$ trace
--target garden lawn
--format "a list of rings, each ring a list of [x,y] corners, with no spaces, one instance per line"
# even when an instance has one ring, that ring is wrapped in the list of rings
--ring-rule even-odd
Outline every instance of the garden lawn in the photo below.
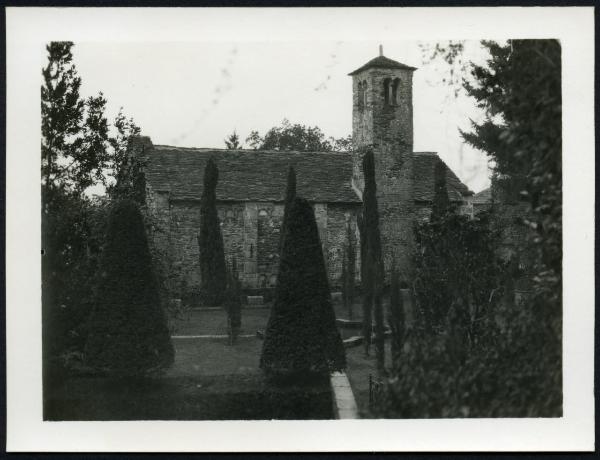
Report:
[[[72,376],[52,385],[46,385],[44,396],[44,420],[215,420],[318,419],[332,418],[333,403],[328,381],[301,387],[296,385],[275,386],[265,380],[258,365],[263,341],[255,336],[238,338],[236,345],[229,345],[227,338],[190,338],[172,339],[175,350],[175,361],[172,367],[162,375],[149,378],[114,378],[86,375]],[[225,334],[226,330],[218,330],[226,322],[224,310],[193,311],[190,321],[185,325],[190,335]],[[243,311],[242,326],[254,331],[265,328],[269,313],[269,309],[250,309]]]
[[[217,308],[215,309],[201,309],[191,310],[186,316],[170,320],[170,324],[172,335],[178,336],[193,335],[227,335],[227,317],[224,309]],[[247,335],[255,335],[258,330],[265,330],[269,315],[270,308],[242,308],[241,315],[242,322],[241,327],[240,334]]]
[[[174,338],[175,361],[172,367],[162,375],[151,378],[122,379],[83,375],[71,377],[45,391],[45,420],[215,420],[289,418],[331,418],[331,402],[328,387],[318,386],[307,392],[293,387],[275,389],[264,380],[259,361],[263,342],[256,335],[257,330],[265,330],[270,310],[266,308],[242,309],[242,333],[252,337],[239,337],[236,345],[229,345],[227,338]],[[361,417],[371,417],[369,410],[369,374],[376,376],[374,348],[368,358],[363,357],[363,347],[346,348],[348,367],[346,371],[356,399]],[[226,315],[223,309],[191,310],[189,320],[177,320],[177,329],[173,335],[178,336],[211,335],[226,335]],[[358,335],[360,330],[342,330],[343,336]],[[360,313],[360,305],[356,304],[355,311]],[[389,346],[386,352],[389,360]]]

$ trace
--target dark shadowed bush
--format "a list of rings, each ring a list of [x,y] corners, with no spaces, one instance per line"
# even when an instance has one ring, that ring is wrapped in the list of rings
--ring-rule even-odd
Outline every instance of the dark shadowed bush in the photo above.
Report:
[[[346,243],[344,249],[344,255],[342,261],[342,296],[345,309],[348,313],[348,318],[353,320],[353,306],[355,294],[356,253],[355,244],[355,237],[349,222],[346,227]]]
[[[370,317],[372,311],[375,325],[375,343],[377,366],[379,372],[384,372],[384,321],[382,303],[382,294],[384,279],[380,231],[375,172],[375,162],[372,148],[367,148],[364,155],[362,164],[365,184],[363,195],[363,213],[360,230],[363,235],[361,239],[361,253],[363,257],[362,285],[364,290],[363,301],[363,334],[366,354],[368,354],[371,333],[370,328],[371,324]]]
[[[302,198],[296,198],[290,207],[285,232],[276,290],[276,296],[267,327],[260,363],[260,367],[269,375],[278,375],[322,373],[345,368],[346,362],[343,344],[335,323],[335,316],[331,301],[326,271],[314,213],[310,204]]]
[[[390,299],[388,321],[389,327],[392,332],[391,347],[392,357],[395,362],[399,355],[404,342],[405,319],[404,312],[404,307],[402,294],[400,290],[400,285],[399,274],[394,260],[392,264],[390,279]]]
[[[122,374],[137,374],[168,366],[173,362],[174,353],[169,334],[165,315],[161,307],[158,287],[152,268],[152,263],[141,213],[134,201],[124,200],[116,203],[111,211],[107,232],[107,240],[100,266],[95,297],[95,304],[89,323],[89,332],[86,345],[86,363],[100,370]]]
[[[204,176],[204,186],[200,206],[200,232],[198,236],[200,259],[201,282],[203,303],[207,305],[222,305],[226,286],[226,273],[223,238],[221,232],[216,204],[216,188],[218,180],[218,170],[214,161],[211,157],[207,163]]]

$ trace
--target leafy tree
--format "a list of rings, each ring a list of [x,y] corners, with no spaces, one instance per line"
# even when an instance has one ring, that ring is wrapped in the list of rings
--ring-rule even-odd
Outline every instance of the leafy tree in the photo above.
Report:
[[[174,351],[171,343],[165,315],[161,306],[158,289],[154,273],[142,216],[136,203],[130,200],[122,200],[114,204],[110,216],[107,233],[107,244],[103,254],[96,293],[96,300],[89,324],[89,333],[86,345],[86,362],[99,370],[119,374],[139,374],[168,366],[173,362]]]
[[[232,150],[241,149],[242,147],[241,143],[240,142],[239,136],[235,130],[234,129],[233,133],[228,136],[224,141],[227,149]]]
[[[114,125],[116,132],[115,136],[109,138],[111,149],[108,160],[108,174],[112,179],[112,183],[108,184],[107,189],[108,195],[114,198],[128,197],[133,199],[141,205],[145,202],[145,182],[142,171],[143,163],[140,158],[134,158],[131,153],[130,148],[131,139],[140,134],[140,129],[135,123],[133,119],[125,116],[121,107],[114,121]]]
[[[361,244],[364,243],[363,254],[363,276],[362,280],[363,286],[363,332],[365,340],[365,351],[368,355],[371,331],[366,329],[370,322],[365,319],[373,313],[375,324],[375,342],[378,371],[384,373],[384,324],[382,304],[383,276],[383,264],[381,244],[381,237],[379,229],[379,218],[376,191],[374,156],[372,149],[366,149],[363,158],[363,169],[365,184],[363,194],[363,217],[361,222],[362,228]]]
[[[64,177],[68,166],[63,159],[71,158],[76,147],[75,140],[81,133],[84,114],[85,103],[79,96],[81,81],[72,62],[72,42],[52,42],[45,47],[48,53],[48,63],[42,71],[44,82],[41,88],[42,134],[42,176],[44,187],[49,188],[56,179]]]
[[[547,406],[560,407],[562,397],[562,146],[561,45],[557,40],[510,40],[505,44],[484,42],[491,56],[484,66],[472,66],[473,83],[465,85],[467,91],[487,113],[487,119],[481,123],[473,123],[471,131],[462,135],[467,142],[488,154],[494,165],[493,186],[500,203],[509,203],[522,199],[531,206],[523,223],[531,230],[527,250],[533,252],[532,276],[534,295],[527,306],[527,316],[522,318],[529,332],[528,347],[523,343],[525,351],[534,349],[532,343],[543,343],[544,353],[541,359],[525,352],[520,357],[528,360],[523,365],[528,369],[535,369],[532,379],[548,397]]]
[[[85,342],[86,324],[93,302],[93,280],[104,244],[108,206],[108,199],[91,198],[84,192],[94,185],[110,185],[110,175],[118,173],[125,150],[125,134],[129,131],[122,128],[125,121],[121,113],[115,122],[117,139],[111,137],[109,124],[105,116],[106,100],[102,93],[84,100],[80,95],[81,80],[73,62],[73,42],[52,42],[47,45],[48,61],[42,71],[41,99],[42,129],[41,149],[42,217],[42,294],[44,379],[47,383],[48,372],[64,367],[66,357],[81,354]]]
[[[343,344],[335,323],[335,316],[331,302],[326,270],[314,212],[310,204],[304,199],[296,197],[292,203],[284,230],[285,234],[274,302],[267,327],[259,366],[269,375],[294,375],[302,378],[315,373],[327,373],[345,368],[346,362]]]
[[[337,138],[329,137],[329,142],[332,147],[332,150],[338,152],[350,152],[353,147],[352,135],[347,136],[342,138]]]
[[[553,417],[562,415],[561,284],[562,243],[561,148],[561,46],[556,40],[511,40],[504,44],[484,42],[491,57],[485,65],[472,67],[473,81],[465,82],[465,89],[487,113],[487,120],[473,124],[472,131],[463,134],[466,141],[487,153],[493,162],[493,188],[497,205],[488,216],[483,212],[473,220],[449,212],[419,227],[416,236],[417,241],[415,290],[418,303],[425,315],[418,316],[420,324],[437,323],[437,328],[420,327],[408,337],[388,386],[386,402],[381,408],[380,415],[396,417]],[[503,267],[498,259],[498,215],[506,205],[521,200],[531,205],[524,222],[531,228],[531,241],[515,241],[521,245],[528,244],[535,252],[533,267],[534,296],[517,306],[512,295],[516,269],[514,259]]]
[[[259,132],[255,130],[252,130],[248,136],[245,141],[249,146],[251,149],[256,150],[261,149],[262,141],[263,143],[262,137],[261,137]]]
[[[503,267],[496,254],[497,236],[491,225],[489,216],[482,212],[474,219],[448,211],[429,221],[419,224],[416,229],[415,266],[414,286],[417,308],[417,326],[408,330],[404,329],[397,273],[391,273],[390,326],[393,332],[392,343],[394,358],[394,368],[387,389],[387,397],[379,415],[394,417],[449,417],[514,415],[523,413],[516,403],[502,393],[506,389],[515,390],[514,381],[524,382],[520,375],[510,375],[509,382],[500,383],[506,376],[509,361],[515,357],[507,353],[517,332],[512,330],[514,311],[506,312],[501,309]]]
[[[513,193],[527,200],[531,205],[530,227],[536,234],[532,241],[537,253],[538,289],[554,305],[558,305],[562,296],[562,157],[561,52],[560,42],[553,40],[510,40],[505,46],[492,42],[483,42],[491,54],[486,66],[473,66],[472,71],[476,83],[466,85],[467,91],[488,114],[488,119],[481,124],[473,123],[471,132],[463,133],[465,140],[473,146],[486,152],[493,161],[495,178],[499,189],[506,195]]]
[[[93,277],[99,245],[94,244],[94,228],[92,218],[96,212],[96,204],[82,193],[87,187],[101,181],[101,172],[105,161],[108,126],[104,114],[105,100],[102,95],[84,100],[79,95],[81,81],[73,63],[72,42],[52,42],[45,47],[48,53],[48,64],[42,69],[43,81],[41,88],[41,123],[42,243],[43,347],[45,380],[50,362],[67,351],[81,349],[81,326],[90,309],[91,284],[89,280]]]
[[[351,138],[349,137],[338,139],[330,138],[328,140],[319,127],[309,127],[299,124],[292,124],[289,120],[283,119],[281,126],[271,128],[264,136],[261,136],[258,131],[252,131],[246,139],[246,143],[253,149],[285,151],[311,151],[316,152],[346,150],[351,146]]]
[[[200,261],[201,279],[204,302],[208,305],[222,305],[226,283],[224,247],[216,204],[216,190],[218,179],[218,169],[212,157],[207,162],[204,175],[204,186],[200,206],[200,232],[198,238],[200,253]]]
[[[46,191],[51,187],[62,186],[82,192],[87,188],[98,183],[104,183],[103,171],[107,165],[108,124],[104,114],[106,101],[102,94],[82,100],[79,94],[81,80],[73,63],[72,42],[51,42],[46,48],[48,52],[48,64],[42,71],[44,82],[41,88],[42,134],[41,150],[42,154],[42,181]]]

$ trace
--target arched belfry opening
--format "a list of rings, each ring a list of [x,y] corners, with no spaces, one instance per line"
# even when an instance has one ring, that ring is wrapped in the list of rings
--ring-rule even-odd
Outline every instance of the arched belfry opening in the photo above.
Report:
[[[394,105],[395,106],[399,105],[399,101],[398,88],[400,83],[400,79],[398,78],[394,78],[391,84],[391,101],[392,101],[390,105]]]

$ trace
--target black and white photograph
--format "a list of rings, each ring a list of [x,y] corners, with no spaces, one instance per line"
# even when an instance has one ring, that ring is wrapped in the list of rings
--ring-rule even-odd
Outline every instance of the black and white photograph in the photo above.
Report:
[[[358,11],[344,8],[305,11],[304,23],[290,10],[215,9],[179,11],[183,32],[169,34],[173,24],[149,39],[161,16],[149,10],[145,36],[118,32],[137,12],[86,39],[82,24],[50,34],[56,23],[27,46],[27,78],[38,121],[27,139],[27,179],[18,186],[33,197],[33,264],[19,289],[33,291],[35,318],[25,340],[11,325],[12,296],[7,297],[8,379],[11,390],[11,336],[35,355],[37,422],[54,433],[67,421],[91,427],[91,422],[203,422],[217,431],[220,422],[243,422],[248,427],[299,421],[317,431],[363,423],[440,421],[462,430],[464,422],[504,423],[516,430],[522,423],[547,421],[555,429],[575,414],[586,420],[577,436],[571,424],[561,434],[577,449],[593,448],[593,264],[593,120],[585,118],[592,141],[576,151],[566,145],[569,108],[579,103],[565,78],[572,49],[559,28],[542,34],[484,32],[452,33],[406,33],[391,20],[410,8],[364,10],[369,27],[360,32]],[[592,189],[586,201],[567,204],[566,191],[575,176]],[[574,271],[567,237],[592,250]],[[593,9],[570,8],[574,18],[563,17],[565,31],[582,17],[593,21]],[[65,12],[95,25],[92,9],[70,8]],[[581,331],[582,344],[565,343],[566,323]],[[12,97],[10,29],[7,38],[9,117]],[[289,17],[275,26],[273,40],[264,32],[244,32]],[[333,29],[319,37],[317,25],[332,27],[343,12],[338,37]],[[574,376],[580,375],[580,399],[571,399]],[[8,183],[7,206],[22,206]],[[584,346],[588,352],[573,363],[567,355]],[[582,223],[575,228],[566,211],[578,213]],[[13,8],[7,19],[28,16]],[[589,111],[579,115],[593,117],[593,84]],[[561,16],[554,8],[546,8],[550,18]],[[165,22],[176,12],[165,9]],[[37,12],[53,16],[52,7]],[[209,33],[222,24],[224,33]],[[305,35],[294,36],[305,23]]]

